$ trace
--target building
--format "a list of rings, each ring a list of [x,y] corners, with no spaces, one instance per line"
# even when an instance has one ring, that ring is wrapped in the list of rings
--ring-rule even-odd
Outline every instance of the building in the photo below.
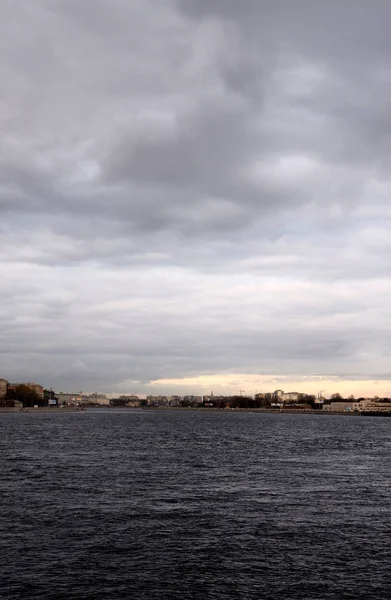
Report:
[[[57,406],[58,404],[58,398],[55,392],[54,392],[51,387],[50,389],[45,389],[44,392],[44,402],[45,406]]]
[[[310,411],[314,410],[312,409],[311,405],[304,403],[293,403],[291,404],[282,405],[281,410],[288,411]]]
[[[83,403],[88,404],[90,404],[100,406],[108,406],[110,405],[110,401],[105,394],[92,393],[94,394],[84,395],[83,395],[82,399]]]
[[[387,401],[381,401],[378,399],[372,398],[368,398],[362,401],[354,403],[356,411],[360,412],[383,413],[391,413],[391,402]]]
[[[295,402],[299,402],[301,394],[298,392],[285,392],[282,390],[275,390],[272,395],[273,402],[276,403]]]
[[[323,411],[336,412],[353,412],[358,410],[357,405],[360,404],[353,401],[348,401],[340,400],[342,401],[331,402],[323,406]]]
[[[169,405],[169,401],[167,397],[162,395],[156,396],[149,395],[148,397],[147,395],[146,402],[147,406],[167,406]]]
[[[299,402],[300,396],[301,395],[297,392],[284,392],[282,398],[284,402]]]
[[[123,398],[111,398],[109,401],[109,405],[113,407],[124,407],[128,406],[128,400],[127,400]]]
[[[343,412],[354,412],[391,413],[391,402],[383,401],[373,398],[369,398],[359,401],[346,401],[342,400],[324,405],[323,409],[324,411]]]
[[[182,401],[183,406],[190,406],[194,407],[201,406],[203,402],[203,398],[200,396],[191,395],[187,395],[183,397],[183,403]]]
[[[0,401],[4,401],[6,399],[7,395],[8,385],[8,381],[4,379],[0,379]]]
[[[172,395],[169,399],[169,406],[176,407],[180,407],[182,404],[182,397],[178,395]]]
[[[74,406],[79,405],[82,401],[82,397],[81,393],[68,393],[60,392],[58,395],[58,404],[61,405],[67,405]]]
[[[40,406],[45,406],[47,403],[44,393],[44,387],[34,382],[18,382],[16,383],[8,383],[7,390],[7,400],[16,400],[23,403],[23,406],[27,407]]]
[[[17,383],[9,383],[8,386],[8,390],[11,391],[15,391],[18,387],[23,385],[27,387],[31,390],[35,392],[40,400],[43,400],[44,396],[44,389],[42,385],[37,384],[33,382],[21,382]]]

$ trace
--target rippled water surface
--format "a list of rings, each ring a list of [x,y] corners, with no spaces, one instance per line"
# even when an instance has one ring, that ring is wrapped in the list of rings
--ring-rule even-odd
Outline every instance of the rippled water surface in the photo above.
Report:
[[[228,599],[391,599],[391,419],[382,418],[236,413],[88,411],[80,414],[0,414],[0,595],[3,600],[20,598],[37,599]]]

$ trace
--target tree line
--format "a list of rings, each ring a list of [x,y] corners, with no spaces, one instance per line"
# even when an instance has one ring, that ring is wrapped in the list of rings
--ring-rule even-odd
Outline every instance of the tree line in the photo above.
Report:
[[[53,390],[49,390],[45,389],[44,392],[43,397],[39,395],[36,391],[27,385],[23,384],[7,389],[7,401],[14,402],[21,402],[24,408],[31,408],[35,406],[48,406],[49,400],[55,398],[55,394]]]

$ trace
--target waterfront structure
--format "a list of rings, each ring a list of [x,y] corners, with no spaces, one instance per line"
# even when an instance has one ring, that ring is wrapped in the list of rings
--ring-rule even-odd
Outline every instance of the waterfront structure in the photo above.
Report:
[[[360,402],[355,403],[355,410],[358,410],[359,412],[382,413],[391,413],[391,401],[381,401],[377,399],[368,398]]]
[[[368,398],[359,401],[347,400],[341,400],[323,405],[323,410],[327,412],[355,412],[361,413],[365,412],[380,413],[391,413],[391,401],[381,401],[376,398]]]
[[[333,412],[353,412],[358,410],[357,403],[352,401],[341,400],[341,401],[332,402],[324,405],[323,408],[324,411]]]
[[[296,411],[294,412],[301,411],[306,412],[311,411],[313,410],[311,406],[309,404],[303,403],[294,403],[290,404],[285,404],[280,407],[280,410],[287,411]]]

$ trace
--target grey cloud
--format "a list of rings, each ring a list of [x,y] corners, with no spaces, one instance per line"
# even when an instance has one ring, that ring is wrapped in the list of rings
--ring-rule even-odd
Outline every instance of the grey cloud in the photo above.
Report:
[[[320,0],[297,0],[294,4],[288,0],[277,0],[271,3],[266,0],[243,0],[240,4],[232,0],[177,0],[178,5],[187,15],[197,18],[212,17],[232,21],[239,26],[249,28],[253,35],[257,30],[260,43],[264,39],[289,50],[301,48],[307,52],[311,50],[312,55],[339,56],[342,65],[347,58],[353,59],[359,69],[357,58],[365,62],[373,59],[389,49],[389,37],[387,33],[387,21],[391,13],[391,9],[387,0],[376,0],[369,5],[366,0],[346,1],[330,0],[327,4]],[[354,55],[359,50],[359,56]]]
[[[58,388],[117,390],[128,380],[139,381],[140,389],[159,378],[178,378],[224,372],[273,374],[306,378],[311,375],[377,379],[388,379],[390,294],[388,233],[390,218],[389,138],[390,46],[387,28],[391,11],[388,1],[363,2],[179,0],[166,3],[120,0],[35,2],[0,0],[3,17],[0,27],[2,79],[0,83],[0,333],[2,340],[2,377],[36,379]]]

